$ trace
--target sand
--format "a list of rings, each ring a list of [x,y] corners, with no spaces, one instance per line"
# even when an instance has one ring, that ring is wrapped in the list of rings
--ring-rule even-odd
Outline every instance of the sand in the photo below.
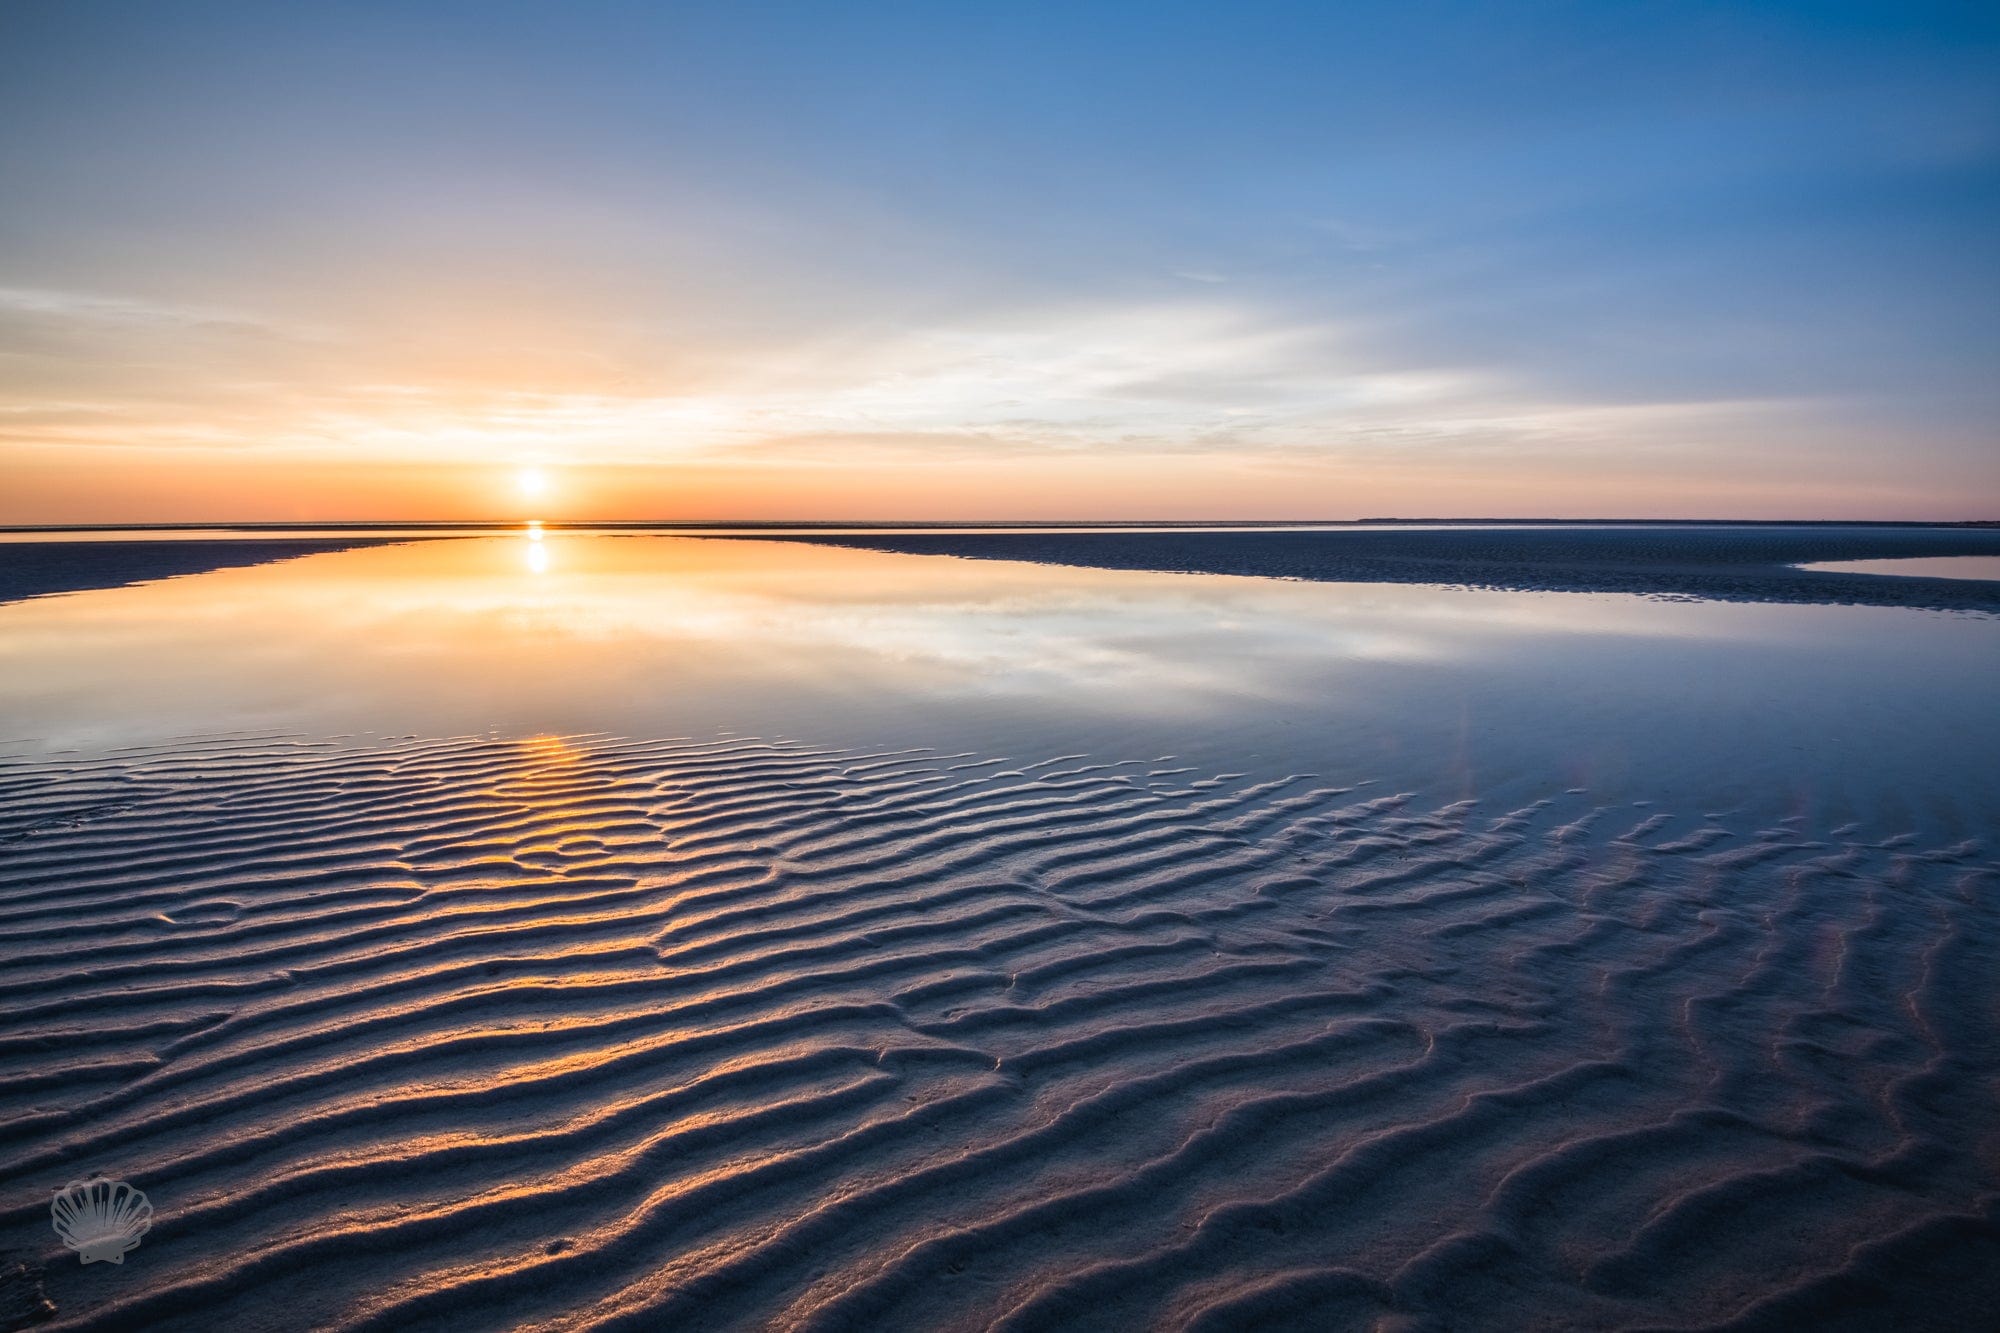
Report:
[[[2000,620],[1904,608],[1663,601],[1595,592],[1473,591],[955,559],[775,542],[550,533],[324,551],[186,573],[162,550],[123,566],[186,577],[0,604],[0,1327],[214,1329],[1952,1329],[1982,1328],[2000,1303],[2000,715],[1989,707]],[[146,1191],[154,1224],[121,1264],[81,1264],[50,1231],[50,1192],[98,1172]],[[1223,564],[1271,555],[1263,534],[1114,534],[1099,555]],[[1631,536],[1570,533],[1566,570],[1613,567]],[[1718,538],[1653,530],[1646,541],[1714,574]]]
[[[886,551],[1122,569],[1195,572],[1362,583],[1405,583],[1515,590],[1622,593],[1735,601],[1895,606],[2000,612],[2000,581],[1798,569],[1802,563],[1925,557],[2000,555],[2000,528],[1795,525],[1371,528],[1342,531],[1043,533],[958,532],[916,535],[849,534],[782,538]]]
[[[1439,802],[1326,774],[1218,772],[1163,758],[850,750],[749,738],[309,739],[236,736],[95,755],[17,756],[0,768],[0,1068],[6,1117],[0,1243],[30,1259],[11,1285],[54,1302],[59,1328],[1850,1328],[1975,1328],[2000,1304],[2000,1120],[1995,1101],[1998,864],[1981,844],[1597,800],[1581,789],[1514,807]],[[127,1264],[82,1266],[50,1242],[48,1189],[94,1170],[142,1184],[159,1219]]]
[[[54,594],[115,587],[232,567],[254,565],[377,543],[385,538],[257,538],[105,541],[0,542],[0,602]]]

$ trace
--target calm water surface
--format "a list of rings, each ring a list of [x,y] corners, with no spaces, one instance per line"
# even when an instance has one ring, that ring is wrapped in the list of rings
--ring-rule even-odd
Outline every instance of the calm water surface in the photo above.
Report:
[[[1002,756],[1071,752],[1111,759],[1176,755],[1211,768],[1307,771],[1441,797],[1523,798],[1584,785],[1601,798],[1657,801],[1683,811],[1735,808],[1981,834],[2000,817],[2000,710],[1993,707],[2000,620],[1908,610],[1670,602],[1610,595],[1479,592],[1079,569],[890,554],[777,542],[553,533],[410,542],[0,606],[0,734],[14,751],[142,745],[209,733],[759,735],[838,745],[925,745]]]

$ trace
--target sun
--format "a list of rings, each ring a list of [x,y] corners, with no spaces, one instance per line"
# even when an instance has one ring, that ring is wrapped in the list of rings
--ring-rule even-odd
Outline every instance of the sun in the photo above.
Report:
[[[545,472],[539,467],[526,467],[519,470],[516,477],[517,487],[523,496],[530,499],[538,499],[546,496],[549,490],[549,481]]]

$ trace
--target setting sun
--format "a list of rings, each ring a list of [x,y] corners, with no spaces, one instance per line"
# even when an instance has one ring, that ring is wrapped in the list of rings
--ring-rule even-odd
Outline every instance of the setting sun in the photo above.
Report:
[[[517,488],[525,498],[536,499],[545,497],[549,491],[549,481],[545,472],[537,467],[529,467],[519,470],[516,479]]]

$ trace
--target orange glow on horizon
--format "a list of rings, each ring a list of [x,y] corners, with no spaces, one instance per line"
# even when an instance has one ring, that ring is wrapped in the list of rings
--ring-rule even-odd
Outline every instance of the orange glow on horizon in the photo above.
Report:
[[[572,464],[525,515],[519,470],[504,472],[496,489],[492,470],[474,465],[353,463],[209,456],[193,461],[157,458],[132,449],[83,469],[58,460],[28,460],[13,468],[0,498],[0,524],[453,522],[1008,521],[1342,520],[1374,517],[1737,518],[1977,518],[1981,514],[1942,512],[1931,489],[1909,476],[1860,487],[1845,479],[1795,477],[1750,487],[1739,477],[1666,476],[1638,460],[1580,477],[1556,460],[1475,471],[1436,461],[1192,455],[1165,464],[1154,456],[1078,453],[1016,457],[970,456],[784,464],[717,459],[675,464]]]

